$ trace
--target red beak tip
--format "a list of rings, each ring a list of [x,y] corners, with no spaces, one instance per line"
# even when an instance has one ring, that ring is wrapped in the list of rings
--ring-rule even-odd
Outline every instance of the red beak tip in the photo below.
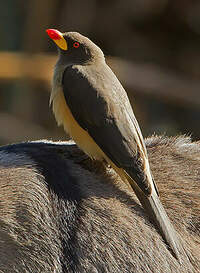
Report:
[[[46,31],[49,37],[54,40],[58,40],[61,39],[61,35],[59,31],[55,29],[47,29]]]

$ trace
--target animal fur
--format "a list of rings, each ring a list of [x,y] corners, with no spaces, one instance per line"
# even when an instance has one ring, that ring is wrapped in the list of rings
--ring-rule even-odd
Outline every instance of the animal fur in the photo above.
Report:
[[[23,143],[0,147],[0,273],[7,273],[49,272],[58,273],[91,273],[95,272],[116,273],[173,272],[177,273],[200,272],[200,142],[192,143],[189,138],[182,137],[172,138],[154,136],[145,140],[152,172],[160,193],[161,200],[171,220],[182,240],[184,247],[190,259],[180,264],[171,254],[159,233],[149,221],[148,217],[127,185],[123,183],[111,168],[107,168],[98,163],[87,158],[74,144],[66,142],[54,143],[44,141]]]

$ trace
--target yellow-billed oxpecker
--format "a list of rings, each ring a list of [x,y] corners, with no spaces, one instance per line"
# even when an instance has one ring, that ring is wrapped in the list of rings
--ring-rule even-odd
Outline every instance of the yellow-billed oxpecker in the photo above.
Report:
[[[53,40],[58,47],[59,57],[55,67],[53,79],[53,86],[50,99],[58,125],[63,125],[65,130],[82,150],[92,158],[99,160],[104,160],[113,167],[125,183],[128,181],[151,220],[159,230],[175,257],[179,258],[182,248],[177,235],[159,199],[157,188],[151,174],[147,153],[143,138],[139,126],[135,117],[126,92],[117,78],[105,61],[104,54],[100,48],[87,38],[76,32],[70,32],[62,33],[54,29],[48,29],[47,33]]]

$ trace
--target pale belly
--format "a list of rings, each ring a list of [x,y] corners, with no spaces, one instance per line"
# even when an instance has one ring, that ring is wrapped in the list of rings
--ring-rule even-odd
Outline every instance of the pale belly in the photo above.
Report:
[[[76,143],[79,147],[82,150],[91,158],[97,160],[103,161],[104,160],[111,166],[112,166],[126,184],[127,184],[129,188],[132,182],[133,183],[132,179],[125,173],[123,169],[117,167],[105,154],[99,147],[86,131],[80,127],[76,120],[74,118],[69,108],[66,103],[64,95],[62,89],[60,88],[56,93],[52,101],[53,107],[53,111],[55,115],[58,125],[63,125],[64,129]]]
[[[58,89],[52,101],[53,107],[53,111],[55,115],[58,125],[63,125],[63,126],[65,130],[76,143],[80,148],[82,150],[89,156],[94,159],[99,160],[107,159],[106,155],[104,153],[85,130],[81,128],[77,122],[74,118],[68,106],[67,106],[65,98],[62,90],[61,87],[59,91]]]

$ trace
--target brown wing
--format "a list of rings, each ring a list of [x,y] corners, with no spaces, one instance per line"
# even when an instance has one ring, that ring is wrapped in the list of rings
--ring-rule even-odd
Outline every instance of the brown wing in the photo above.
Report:
[[[87,70],[85,73],[76,67],[71,66],[65,69],[62,82],[64,95],[68,105],[74,117],[81,127],[87,131],[97,144],[116,166],[125,170],[138,185],[142,191],[148,194],[151,192],[151,187],[146,178],[143,164],[141,160],[141,155],[146,155],[145,151],[141,152],[140,150],[143,145],[143,139],[138,125],[133,113],[125,91],[111,70],[107,70],[106,78],[102,79],[99,75],[95,75],[94,70]],[[142,141],[142,145],[138,145],[138,141]]]

